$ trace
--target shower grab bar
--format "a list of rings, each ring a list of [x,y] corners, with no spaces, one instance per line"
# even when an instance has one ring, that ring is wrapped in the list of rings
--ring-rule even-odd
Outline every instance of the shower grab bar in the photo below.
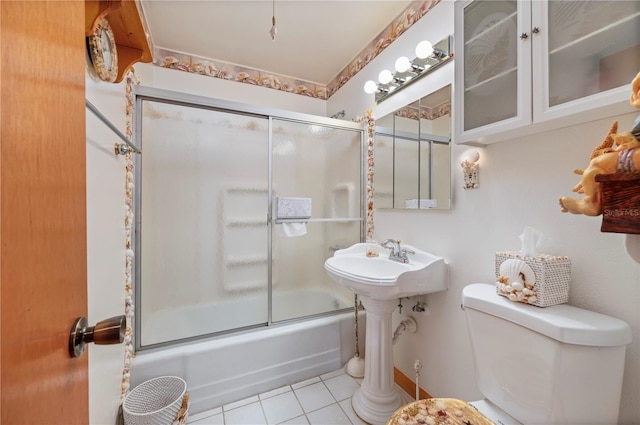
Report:
[[[87,99],[85,99],[85,104],[88,109],[108,127],[122,140],[124,141],[129,148],[127,148],[117,145],[115,150],[117,154],[124,154],[128,153],[129,149],[136,153],[141,154],[142,152],[133,144],[129,141],[123,133],[116,127]]]
[[[291,218],[293,219],[274,219],[275,224],[290,223],[296,223],[305,222],[303,223],[312,222],[361,222],[365,219],[361,218],[333,218],[299,219]]]

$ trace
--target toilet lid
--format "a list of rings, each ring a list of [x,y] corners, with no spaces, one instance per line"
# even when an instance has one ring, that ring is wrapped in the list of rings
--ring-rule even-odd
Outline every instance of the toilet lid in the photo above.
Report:
[[[386,425],[415,425],[423,423],[462,425],[494,425],[494,423],[486,417],[476,408],[461,400],[446,398],[431,398],[413,402],[398,409],[391,417]]]
[[[468,285],[463,289],[462,302],[464,308],[471,308],[512,322],[567,344],[610,347],[626,345],[632,341],[631,327],[624,321],[606,315],[564,304],[543,308],[512,301],[496,294],[495,285],[476,283]]]

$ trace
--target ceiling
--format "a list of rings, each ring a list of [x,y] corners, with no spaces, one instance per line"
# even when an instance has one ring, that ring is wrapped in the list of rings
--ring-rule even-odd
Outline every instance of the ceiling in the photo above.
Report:
[[[390,1],[368,0],[274,0],[209,0],[140,0],[153,47],[248,67],[319,84],[326,85],[341,71],[398,16],[410,5],[413,1],[396,0]],[[277,31],[275,41],[271,40],[269,33],[274,5]]]

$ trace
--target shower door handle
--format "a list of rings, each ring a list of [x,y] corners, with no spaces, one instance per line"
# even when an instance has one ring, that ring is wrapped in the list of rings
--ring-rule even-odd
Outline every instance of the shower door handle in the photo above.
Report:
[[[118,344],[124,341],[126,326],[126,317],[123,315],[102,320],[92,327],[88,327],[88,320],[84,317],[77,318],[71,328],[69,339],[69,352],[71,357],[79,357],[84,351],[85,345],[92,342],[98,345],[103,345]]]

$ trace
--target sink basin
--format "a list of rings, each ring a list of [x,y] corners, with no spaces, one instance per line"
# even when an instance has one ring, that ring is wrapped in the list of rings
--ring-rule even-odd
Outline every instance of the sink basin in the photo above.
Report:
[[[408,255],[410,263],[402,263],[388,259],[388,251],[380,247],[380,255],[376,257],[366,257],[366,243],[358,243],[348,248],[336,251],[333,257],[326,260],[325,269],[333,280],[349,288],[359,295],[367,296],[373,299],[383,300],[431,293],[446,290],[448,286],[446,271],[446,264],[443,258],[431,254],[408,245],[403,245],[402,248],[416,252]]]
[[[366,257],[366,249],[368,244],[360,243],[345,249],[336,251],[334,256],[325,261],[325,268],[332,279],[362,296],[361,300],[366,312],[366,325],[364,379],[360,386],[352,395],[352,406],[358,417],[371,425],[385,425],[388,419],[403,403],[402,396],[394,385],[392,314],[396,307],[398,298],[431,293],[446,290],[448,285],[446,262],[442,258],[407,245],[402,248],[416,253],[408,255],[409,263],[402,263],[388,259],[388,252],[381,247],[379,257]]]

